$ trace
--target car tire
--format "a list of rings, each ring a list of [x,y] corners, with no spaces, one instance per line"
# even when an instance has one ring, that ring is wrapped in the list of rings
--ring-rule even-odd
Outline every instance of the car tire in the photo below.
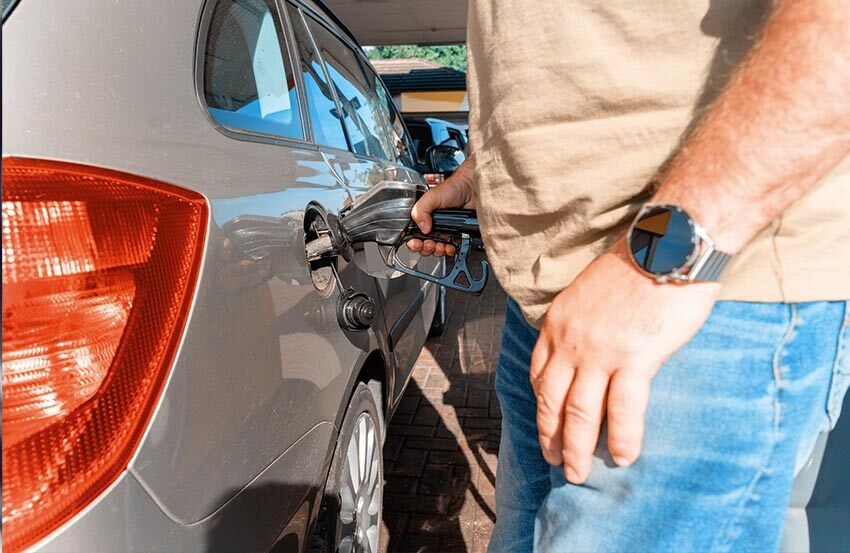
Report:
[[[321,505],[310,552],[369,553],[378,553],[382,508],[383,468],[382,450],[384,433],[384,419],[379,408],[381,395],[380,383],[372,380],[368,385],[362,382],[358,383],[353,393],[342,422]]]

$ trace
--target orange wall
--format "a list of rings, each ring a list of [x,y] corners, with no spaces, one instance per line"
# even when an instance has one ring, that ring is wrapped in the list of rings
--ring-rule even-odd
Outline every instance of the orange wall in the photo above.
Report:
[[[430,92],[403,92],[401,95],[401,111],[406,113],[415,112],[445,112],[468,111],[468,105],[465,91],[434,91]]]

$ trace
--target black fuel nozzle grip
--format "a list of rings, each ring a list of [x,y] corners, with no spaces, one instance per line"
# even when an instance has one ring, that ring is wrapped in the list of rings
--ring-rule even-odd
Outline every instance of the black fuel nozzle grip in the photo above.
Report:
[[[458,236],[465,233],[475,240],[481,238],[476,210],[464,209],[441,209],[432,212],[432,227],[428,235],[438,235],[442,234]]]
[[[489,264],[483,259],[481,263],[481,275],[476,279],[469,270],[467,259],[473,239],[480,240],[480,232],[476,211],[463,209],[436,210],[432,214],[432,227],[429,233],[423,233],[413,221],[403,234],[399,244],[393,248],[391,261],[394,268],[401,272],[457,290],[474,294],[480,294],[486,285],[489,275]],[[419,271],[406,266],[398,259],[397,252],[411,238],[441,242],[454,245],[457,249],[454,258],[454,263],[446,275],[442,277]],[[461,281],[461,275],[466,282]]]
[[[468,235],[462,235],[455,255],[454,263],[447,275],[441,277],[407,267],[398,258],[397,253],[400,248],[406,246],[402,244],[395,247],[391,254],[391,261],[393,268],[403,273],[450,288],[464,292],[475,294],[480,294],[486,285],[489,275],[489,264],[482,259],[480,276],[476,278],[471,274],[466,261],[471,245],[471,241]],[[461,276],[465,277],[466,283],[458,282]]]

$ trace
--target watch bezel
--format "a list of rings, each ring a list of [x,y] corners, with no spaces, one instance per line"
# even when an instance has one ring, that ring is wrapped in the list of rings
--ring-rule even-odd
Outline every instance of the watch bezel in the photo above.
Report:
[[[685,209],[673,204],[660,203],[656,204],[644,204],[634,218],[627,234],[627,246],[629,258],[634,266],[642,273],[660,283],[666,282],[670,280],[684,282],[690,281],[689,273],[699,257],[701,240],[698,226],[692,216]],[[661,273],[656,273],[648,271],[638,262],[632,249],[632,241],[638,221],[652,209],[667,209],[682,215],[687,223],[690,231],[690,239],[691,247],[683,263],[667,272]]]

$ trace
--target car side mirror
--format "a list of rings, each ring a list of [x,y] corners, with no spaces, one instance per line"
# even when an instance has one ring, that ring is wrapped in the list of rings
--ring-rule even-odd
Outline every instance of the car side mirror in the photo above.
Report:
[[[426,152],[427,162],[429,166],[429,170],[434,173],[439,173],[448,176],[454,173],[465,159],[463,151],[453,146],[447,145],[435,145],[429,147]]]

